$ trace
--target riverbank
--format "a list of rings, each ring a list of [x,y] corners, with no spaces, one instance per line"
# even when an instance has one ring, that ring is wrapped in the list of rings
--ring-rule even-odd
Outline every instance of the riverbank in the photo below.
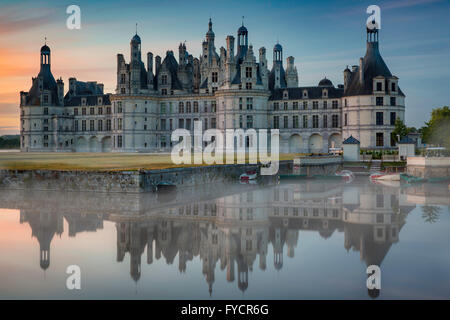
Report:
[[[208,166],[208,164],[185,164],[177,165],[172,162],[170,154],[166,153],[149,154],[135,153],[34,153],[6,152],[0,154],[0,170],[46,170],[69,171],[128,171],[151,170],[158,170],[174,168],[184,168],[191,167]],[[280,154],[280,161],[291,160],[300,154]]]

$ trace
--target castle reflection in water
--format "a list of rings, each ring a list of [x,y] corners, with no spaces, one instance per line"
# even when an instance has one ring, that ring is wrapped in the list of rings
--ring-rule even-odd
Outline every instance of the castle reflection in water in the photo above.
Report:
[[[154,259],[164,258],[167,264],[172,264],[178,254],[179,271],[185,273],[189,262],[198,256],[202,263],[202,270],[211,293],[217,267],[226,271],[227,281],[236,283],[240,290],[245,291],[248,286],[248,273],[256,267],[265,270],[269,262],[278,270],[283,269],[283,259],[294,257],[300,231],[318,232],[322,238],[327,239],[335,232],[344,233],[343,249],[359,251],[361,260],[367,265],[380,265],[393,243],[399,242],[399,234],[405,222],[405,218],[416,205],[409,203],[401,188],[384,187],[366,183],[347,185],[335,182],[312,182],[280,184],[272,186],[243,185],[229,186],[206,185],[202,188],[182,189],[175,192],[162,194],[116,194],[64,193],[29,191],[1,191],[0,199],[3,208],[20,209],[20,222],[29,224],[40,245],[40,267],[47,270],[51,262],[50,243],[55,236],[64,233],[63,220],[67,220],[69,236],[74,237],[81,232],[102,230],[104,220],[115,222],[117,232],[117,261],[122,263],[129,253],[131,278],[135,281],[140,281],[142,263],[152,264]],[[273,249],[273,261],[267,261],[269,246]]]

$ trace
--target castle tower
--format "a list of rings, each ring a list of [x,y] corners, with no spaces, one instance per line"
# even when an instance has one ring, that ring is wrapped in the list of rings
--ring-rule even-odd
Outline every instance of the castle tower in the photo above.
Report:
[[[294,64],[295,58],[291,56],[287,58],[286,81],[286,83],[288,88],[298,87],[298,74],[297,69]]]

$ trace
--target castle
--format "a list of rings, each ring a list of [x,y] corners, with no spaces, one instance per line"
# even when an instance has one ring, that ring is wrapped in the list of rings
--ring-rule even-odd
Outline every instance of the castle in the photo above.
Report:
[[[115,94],[104,94],[103,85],[96,82],[82,82],[74,78],[69,78],[69,90],[64,95],[64,84],[61,78],[55,81],[50,68],[51,56],[49,47],[45,45],[41,48],[40,73],[33,79],[30,91],[20,93],[21,125],[21,151],[84,152],[148,152],[171,151],[171,132],[178,128],[194,130],[194,121],[201,121],[203,130],[214,128],[224,131],[228,129],[279,129],[280,152],[327,153],[329,148],[340,147],[343,141],[352,136],[360,142],[361,148],[392,148],[396,143],[390,138],[397,117],[404,121],[405,96],[398,86],[398,78],[391,73],[380,54],[377,29],[367,30],[367,50],[364,58],[360,58],[359,64],[343,71],[343,85],[335,86],[328,78],[321,79],[317,86],[299,87],[298,72],[292,56],[287,57],[287,65],[283,66],[283,48],[278,42],[273,49],[273,62],[270,70],[264,46],[258,50],[258,61],[249,40],[247,28],[243,25],[237,30],[237,39],[230,35],[226,39],[226,47],[216,51],[214,28],[210,19],[200,58],[194,58],[182,42],[179,46],[177,60],[173,51],[167,51],[164,60],[148,51],[146,66],[142,60],[141,40],[137,33],[131,38],[129,64],[121,53],[117,55],[117,85]],[[237,143],[249,147],[256,143],[247,134],[244,142],[242,138]]]

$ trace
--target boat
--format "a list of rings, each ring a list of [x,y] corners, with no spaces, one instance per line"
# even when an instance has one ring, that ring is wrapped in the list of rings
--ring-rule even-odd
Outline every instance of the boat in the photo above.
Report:
[[[247,181],[256,179],[257,178],[257,174],[256,170],[251,170],[253,171],[248,171],[240,175],[239,180],[243,181]]]
[[[348,170],[342,170],[340,171],[335,173],[336,176],[340,176],[342,178],[345,183],[349,183],[353,181],[354,179],[354,175],[352,171]]]
[[[372,180],[376,180],[395,181],[400,181],[400,174],[394,173],[393,174],[391,173],[388,174],[384,173],[374,173],[370,175],[370,179]]]
[[[416,177],[405,173],[401,173],[400,176],[401,181],[403,181],[409,183],[419,183],[426,182],[427,180],[427,179],[419,177]]]
[[[159,192],[163,192],[170,191],[176,189],[176,184],[175,184],[172,182],[164,181],[160,181],[156,186],[156,191]]]

